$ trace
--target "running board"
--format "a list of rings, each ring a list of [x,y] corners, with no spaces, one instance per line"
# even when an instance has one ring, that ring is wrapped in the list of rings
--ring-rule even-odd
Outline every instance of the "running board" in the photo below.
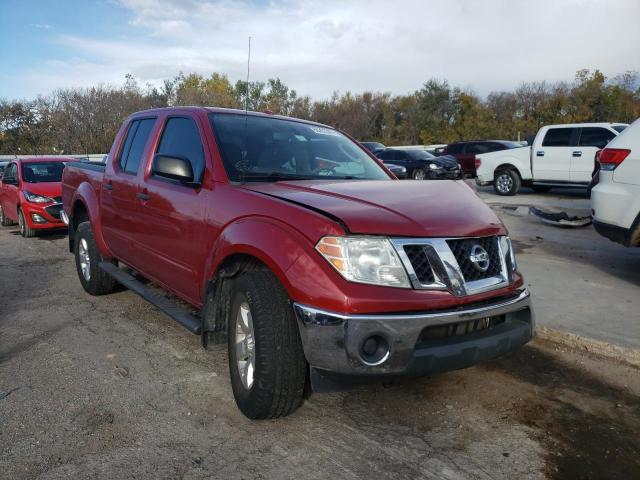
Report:
[[[201,334],[201,321],[185,308],[178,305],[145,285],[127,272],[119,268],[115,264],[108,262],[99,262],[99,268],[106,272],[118,282],[132,291],[159,309],[194,334]]]

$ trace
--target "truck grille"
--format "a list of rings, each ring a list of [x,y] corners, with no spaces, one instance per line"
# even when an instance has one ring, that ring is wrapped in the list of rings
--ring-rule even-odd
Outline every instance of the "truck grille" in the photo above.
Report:
[[[447,241],[452,252],[455,256],[464,278],[468,282],[498,276],[501,272],[501,262],[497,243],[498,241],[497,237],[485,237],[483,238],[457,239]],[[471,259],[472,253],[472,249],[476,246],[481,247],[488,255],[488,262],[486,270],[482,270],[477,263],[473,263]]]
[[[505,315],[499,315],[490,317],[442,325],[435,325],[427,327],[422,331],[418,341],[418,345],[425,345],[440,340],[463,336],[491,329],[505,322]]]
[[[413,288],[431,290],[446,290],[456,296],[464,296],[479,293],[509,285],[513,280],[514,265],[510,262],[511,246],[508,238],[499,236],[470,238],[398,238],[391,241],[406,269]]]
[[[46,212],[51,216],[56,219],[60,219],[60,214],[63,208],[62,204],[57,203],[59,204],[54,204],[47,207],[45,207]]]
[[[432,268],[422,245],[405,245],[404,248],[406,254],[415,272],[417,277],[421,284],[432,284],[435,280]]]

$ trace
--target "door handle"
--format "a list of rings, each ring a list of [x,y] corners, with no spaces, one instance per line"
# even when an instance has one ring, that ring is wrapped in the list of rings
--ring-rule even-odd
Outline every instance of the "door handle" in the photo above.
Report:
[[[572,154],[573,157],[580,157],[582,156],[582,152],[580,151],[574,151]]]
[[[148,193],[143,192],[139,192],[136,194],[136,198],[140,200],[147,201],[151,198],[150,197]]]
[[[546,154],[545,153],[544,151],[537,151],[536,154],[536,156],[541,157],[542,157]]]
[[[113,186],[111,181],[108,181],[110,182],[104,184],[104,188],[108,190],[113,190]]]

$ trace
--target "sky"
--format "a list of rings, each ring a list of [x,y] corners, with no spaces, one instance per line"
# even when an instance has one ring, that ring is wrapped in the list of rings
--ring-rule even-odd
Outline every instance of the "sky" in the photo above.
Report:
[[[429,78],[437,78],[482,95],[498,90],[512,90],[525,81],[571,80],[580,68],[598,68],[610,77],[628,70],[640,71],[640,0],[299,0],[67,0],[0,0],[0,98],[30,99],[58,88],[123,84],[126,73],[133,74],[141,85],[157,85],[181,72],[209,75],[213,72],[226,73],[232,82],[246,77],[248,39],[251,35],[251,80],[279,77],[299,94],[318,99],[329,97],[334,91],[345,92],[381,91],[402,94],[416,91]]]

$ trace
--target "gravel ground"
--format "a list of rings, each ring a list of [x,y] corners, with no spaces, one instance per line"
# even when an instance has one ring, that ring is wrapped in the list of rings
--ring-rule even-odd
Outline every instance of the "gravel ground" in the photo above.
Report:
[[[371,385],[348,393],[313,395],[294,415],[275,421],[251,422],[235,408],[229,383],[226,351],[204,351],[196,338],[127,290],[98,298],[86,296],[77,279],[72,256],[66,252],[66,239],[58,234],[23,240],[13,228],[1,228],[0,237],[0,477],[10,479],[96,478],[100,479],[315,478],[418,478],[439,479],[640,478],[640,370],[539,339],[509,356],[461,371],[390,385]]]

